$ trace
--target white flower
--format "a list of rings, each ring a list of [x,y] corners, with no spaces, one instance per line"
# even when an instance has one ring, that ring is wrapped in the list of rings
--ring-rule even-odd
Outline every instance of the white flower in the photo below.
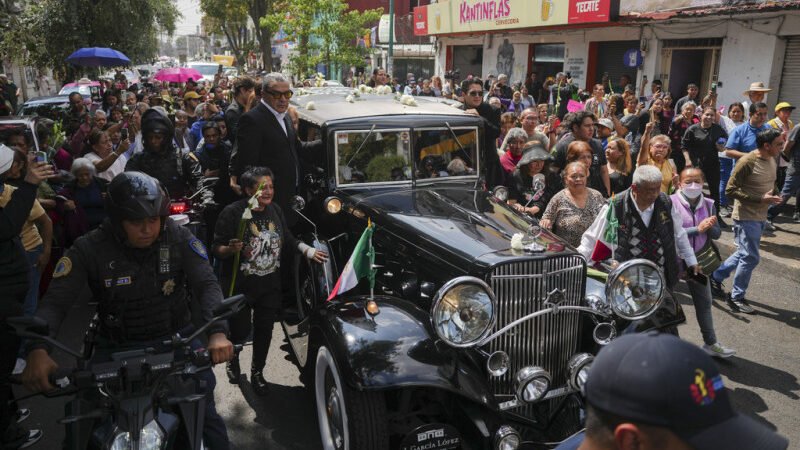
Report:
[[[522,250],[524,249],[523,240],[524,234],[522,233],[516,233],[512,236],[511,243],[511,249],[516,250]]]
[[[346,101],[350,103],[354,103],[355,101],[355,97],[354,99],[353,95],[349,95],[346,97]]]
[[[248,220],[252,219],[252,212],[250,208],[248,206],[244,211],[242,215],[242,220]]]
[[[359,91],[363,93],[372,93],[373,91],[374,90],[370,87],[364,84],[360,84],[362,85],[359,85]]]
[[[316,108],[315,104],[313,101],[309,101],[306,105],[306,109],[309,110],[315,110]]]
[[[383,85],[376,88],[376,93],[382,95],[387,95],[392,93],[392,87],[387,85]]]
[[[417,106],[417,103],[413,96],[409,95],[402,95],[400,98],[400,102],[405,105],[410,106]]]

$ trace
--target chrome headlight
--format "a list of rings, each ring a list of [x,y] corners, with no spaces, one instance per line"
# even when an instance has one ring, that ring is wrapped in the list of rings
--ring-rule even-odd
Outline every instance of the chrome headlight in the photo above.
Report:
[[[606,286],[606,299],[615,313],[622,318],[629,320],[636,320],[644,318],[654,312],[663,300],[665,289],[665,279],[663,274],[656,264],[644,259],[636,259],[622,263],[613,271],[609,274]]]
[[[514,380],[515,393],[518,399],[526,403],[532,403],[541,400],[545,395],[549,389],[551,380],[550,374],[542,368],[534,366],[530,366],[520,369],[517,373]]]
[[[161,450],[165,441],[165,433],[155,420],[151,420],[140,432],[139,439],[139,450]],[[133,448],[129,432],[119,432],[115,437],[112,443],[110,450],[128,450]]]
[[[589,370],[594,359],[593,355],[586,353],[580,353],[572,357],[568,363],[569,375],[568,383],[571,388],[577,391],[583,392],[583,390],[585,383],[588,378]]]
[[[513,428],[507,425],[503,425],[495,432],[494,443],[494,450],[514,450],[518,449],[521,442],[520,434]]]
[[[473,346],[479,342],[490,332],[495,320],[496,300],[494,294],[488,285],[481,280],[474,277],[465,276],[453,279],[440,288],[433,300],[432,313],[433,326],[437,336],[451,346],[460,348]]]

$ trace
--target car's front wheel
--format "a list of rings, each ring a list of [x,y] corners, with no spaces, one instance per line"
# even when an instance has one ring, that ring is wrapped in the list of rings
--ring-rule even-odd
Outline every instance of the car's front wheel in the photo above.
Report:
[[[321,441],[325,450],[363,450],[384,449],[389,447],[385,397],[382,393],[355,391],[343,383],[331,353],[325,346],[321,346],[317,353],[315,369],[315,395]]]

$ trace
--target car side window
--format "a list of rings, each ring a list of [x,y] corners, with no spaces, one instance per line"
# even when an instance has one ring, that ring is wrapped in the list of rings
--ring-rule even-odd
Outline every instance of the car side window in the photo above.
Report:
[[[409,130],[377,130],[339,131],[335,133],[337,156],[337,170],[338,184],[389,182],[411,180],[410,165],[410,151]]]

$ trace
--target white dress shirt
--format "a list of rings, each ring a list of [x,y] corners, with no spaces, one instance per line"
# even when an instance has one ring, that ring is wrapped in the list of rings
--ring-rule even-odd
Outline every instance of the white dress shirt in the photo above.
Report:
[[[280,113],[275,110],[266,102],[262,98],[261,102],[276,118],[281,127],[286,135],[288,136],[288,133],[284,119],[286,115],[286,112]]]
[[[683,227],[683,219],[677,207],[673,204],[671,211],[674,233],[675,244],[678,256],[690,267],[697,264],[695,254],[687,235],[686,231]],[[605,205],[598,214],[594,222],[584,233],[581,239],[581,243],[578,250],[588,262],[589,262],[596,243],[603,234],[607,222],[606,217],[609,206]],[[654,203],[644,210],[640,210],[634,201],[633,203],[635,208],[645,226],[649,226],[654,210]],[[667,261],[664,264],[672,264],[675,262]]]

